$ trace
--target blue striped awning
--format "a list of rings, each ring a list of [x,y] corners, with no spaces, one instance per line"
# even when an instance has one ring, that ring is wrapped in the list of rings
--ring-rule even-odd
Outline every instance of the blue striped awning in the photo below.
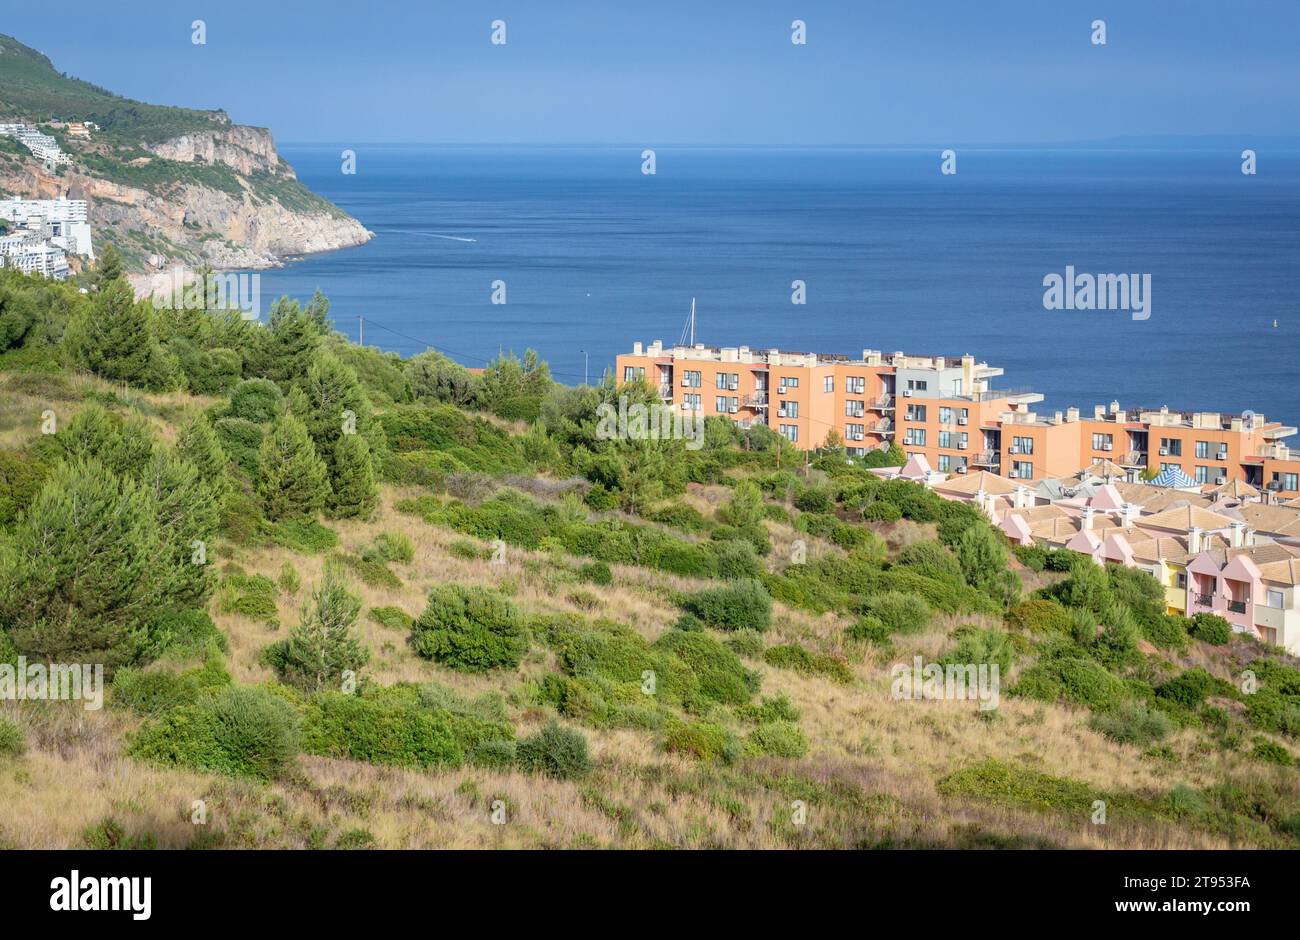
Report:
[[[1163,471],[1151,481],[1152,485],[1162,487],[1183,488],[1198,487],[1196,481],[1177,467],[1169,467]]]

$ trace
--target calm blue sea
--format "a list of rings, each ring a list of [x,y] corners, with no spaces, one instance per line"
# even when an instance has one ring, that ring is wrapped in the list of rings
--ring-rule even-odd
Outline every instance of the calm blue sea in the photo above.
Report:
[[[1294,424],[1300,417],[1300,154],[1260,152],[1258,176],[1241,174],[1239,152],[961,151],[956,176],[941,176],[936,151],[752,150],[660,149],[655,176],[642,175],[640,148],[527,148],[357,147],[357,173],[342,174],[339,146],[285,146],[282,151],[308,185],[359,218],[377,237],[364,247],[315,256],[263,275],[263,298],[287,294],[305,299],[318,286],[330,297],[337,327],[355,339],[359,314],[366,317],[365,342],[409,355],[431,344],[473,367],[506,350],[536,349],[565,383],[582,381],[586,349],[592,381],[636,340],[678,340],[693,297],[697,299],[697,342],[831,352],[890,351],[975,356],[1006,369],[998,387],[1033,388],[1048,396],[1040,410],[1098,403],[1231,411],[1253,409]],[[1080,272],[1152,274],[1152,316],[1136,323],[1127,312],[1046,311],[1042,277],[1072,264]],[[807,305],[791,304],[791,281],[807,282]],[[506,281],[507,304],[490,303],[494,280]]]

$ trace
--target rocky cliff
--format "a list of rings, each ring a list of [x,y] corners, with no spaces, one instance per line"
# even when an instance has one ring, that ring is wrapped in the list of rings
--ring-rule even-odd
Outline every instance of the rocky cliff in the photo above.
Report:
[[[68,197],[88,199],[95,242],[111,241],[120,251],[130,272],[142,278],[179,264],[191,269],[205,263],[219,269],[256,269],[280,265],[288,258],[362,244],[373,236],[358,221],[304,186],[278,153],[269,130],[236,124],[223,111],[199,111],[134,102],[57,72],[48,59],[11,38],[0,35],[0,122],[30,123],[55,137],[73,163],[50,170],[10,138],[0,138],[0,192],[32,198]],[[94,122],[89,136],[71,134],[67,121]]]

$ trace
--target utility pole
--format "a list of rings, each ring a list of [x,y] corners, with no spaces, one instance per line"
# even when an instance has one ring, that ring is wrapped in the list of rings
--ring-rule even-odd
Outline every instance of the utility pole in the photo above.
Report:
[[[359,326],[359,340],[358,345],[364,348],[364,317],[361,315],[358,316]]]
[[[584,386],[588,385],[588,373],[589,353],[585,350],[580,350],[584,356]]]

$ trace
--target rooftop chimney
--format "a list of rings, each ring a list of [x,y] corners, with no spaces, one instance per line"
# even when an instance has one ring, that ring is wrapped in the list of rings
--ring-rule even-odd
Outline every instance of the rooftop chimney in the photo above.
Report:
[[[1094,514],[1093,507],[1089,506],[1084,508],[1083,521],[1083,530],[1090,530],[1093,528]]]
[[[1242,521],[1233,521],[1230,526],[1230,546],[1234,548],[1240,548],[1245,546],[1246,524]]]
[[[1202,551],[1203,537],[1203,532],[1199,527],[1193,526],[1188,533],[1188,543],[1189,553],[1193,555],[1198,555]]]

